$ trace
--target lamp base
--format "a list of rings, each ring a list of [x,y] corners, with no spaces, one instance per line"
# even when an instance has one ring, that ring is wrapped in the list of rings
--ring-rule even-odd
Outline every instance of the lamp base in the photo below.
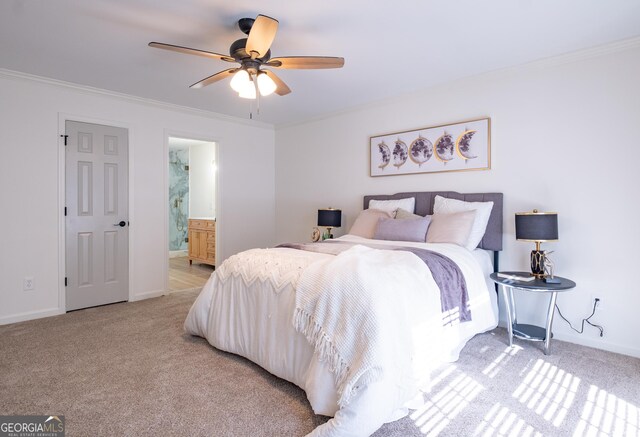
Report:
[[[541,250],[531,250],[531,271],[532,275],[538,278],[545,278],[545,269],[544,271],[545,263],[545,251]]]
[[[327,227],[326,231],[323,235],[323,240],[329,239],[333,239],[334,238],[332,232],[331,234],[332,227]]]

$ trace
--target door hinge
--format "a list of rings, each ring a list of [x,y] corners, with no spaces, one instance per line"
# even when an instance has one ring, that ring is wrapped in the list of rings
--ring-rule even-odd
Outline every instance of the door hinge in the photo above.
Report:
[[[67,208],[65,205],[64,210],[64,216],[67,216]]]
[[[68,279],[69,278],[65,277],[65,282],[64,280],[65,288],[68,284]]]
[[[64,138],[64,145],[67,146],[68,135],[60,135],[60,137]]]

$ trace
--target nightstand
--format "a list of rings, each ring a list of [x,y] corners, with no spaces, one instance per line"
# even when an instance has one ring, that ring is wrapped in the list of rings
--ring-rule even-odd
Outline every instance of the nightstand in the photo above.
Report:
[[[499,277],[497,273],[493,273],[489,276],[495,283],[501,286],[508,318],[508,326],[509,346],[513,345],[513,337],[530,341],[540,341],[544,342],[544,351],[545,355],[550,355],[550,341],[552,337],[552,326],[557,296],[558,292],[564,292],[575,288],[576,283],[568,279],[556,276],[561,281],[558,283],[547,283],[542,280],[537,278],[532,281],[518,281]],[[526,291],[545,293],[550,295],[545,327],[541,327],[527,324],[519,324],[517,321],[515,301],[513,297],[513,289],[518,289]],[[530,276],[529,272],[499,272],[507,275],[526,276]]]

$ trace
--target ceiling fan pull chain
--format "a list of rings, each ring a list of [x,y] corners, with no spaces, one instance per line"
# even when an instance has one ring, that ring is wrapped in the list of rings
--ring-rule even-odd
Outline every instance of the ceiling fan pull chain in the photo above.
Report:
[[[257,73],[252,77],[253,81],[253,85],[256,90],[256,114],[260,115],[260,90],[258,87],[258,74],[260,73]]]

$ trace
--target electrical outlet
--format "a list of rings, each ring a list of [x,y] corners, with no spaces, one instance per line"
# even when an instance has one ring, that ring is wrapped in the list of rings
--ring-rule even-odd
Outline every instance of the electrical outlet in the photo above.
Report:
[[[34,289],[34,278],[32,277],[25,277],[23,281],[23,290],[25,291],[29,291]]]

